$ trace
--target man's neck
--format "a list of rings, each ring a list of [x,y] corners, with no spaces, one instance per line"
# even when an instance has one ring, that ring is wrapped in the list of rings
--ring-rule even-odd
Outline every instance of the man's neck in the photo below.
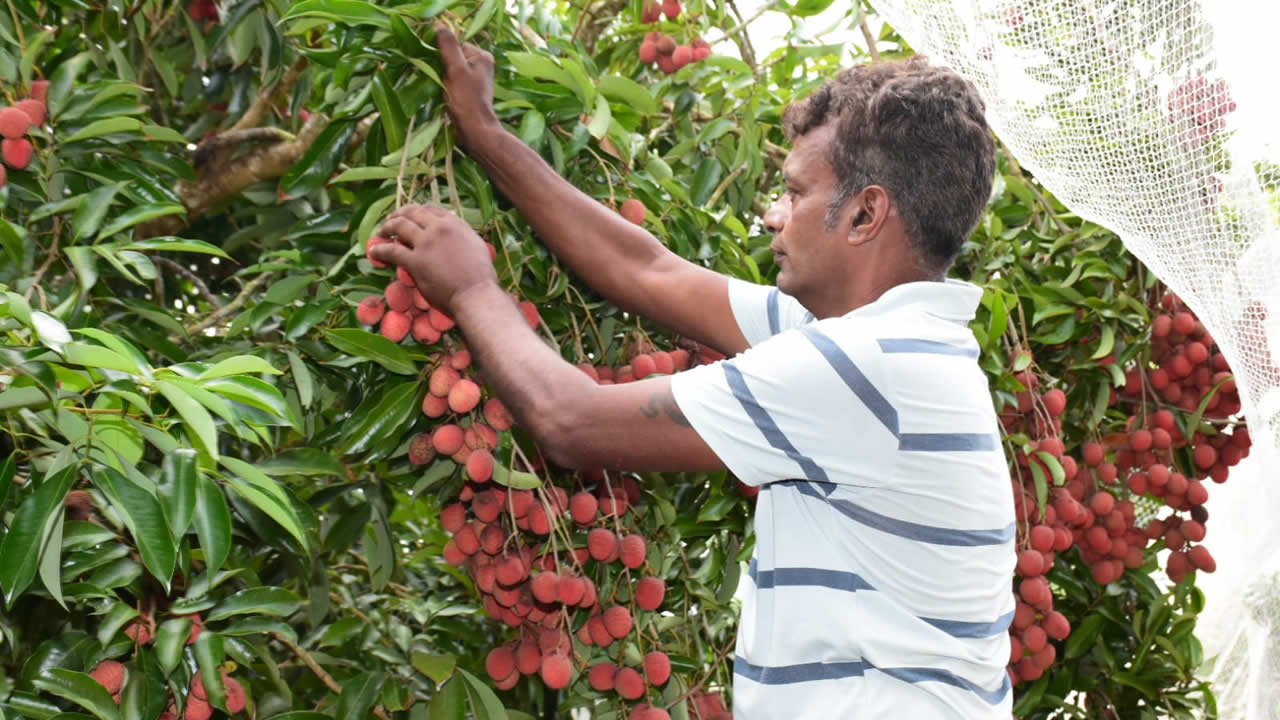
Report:
[[[828,299],[817,299],[811,304],[801,302],[818,320],[842,316],[876,301],[887,291],[898,285],[915,282],[945,282],[945,276],[935,273],[928,273],[913,268],[888,275],[882,274],[866,277],[855,277],[845,292],[839,296]]]

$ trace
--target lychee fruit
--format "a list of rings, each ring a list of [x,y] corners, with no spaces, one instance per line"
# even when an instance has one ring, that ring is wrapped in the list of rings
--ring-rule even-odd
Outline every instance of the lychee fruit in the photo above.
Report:
[[[27,98],[19,101],[13,106],[26,114],[32,126],[39,126],[43,124],[46,116],[46,107],[43,102],[31,98]]]
[[[388,312],[383,316],[379,331],[384,337],[397,344],[406,337],[409,331],[411,323],[410,319],[406,314],[392,310]]]
[[[671,663],[669,658],[665,653],[658,651],[652,651],[645,655],[643,663],[645,676],[651,686],[660,686],[666,683],[671,673]]]
[[[396,277],[398,282],[409,288],[416,288],[416,283],[411,274],[402,266],[397,266],[396,271]],[[415,298],[413,297],[419,293],[414,293],[410,297],[412,303]]]
[[[616,534],[606,528],[595,528],[588,533],[587,544],[591,557],[600,562],[610,562],[617,557],[618,549],[618,539]]]
[[[598,691],[606,691],[614,688],[618,668],[614,664],[601,662],[594,665],[588,670],[588,681],[592,688]]]
[[[456,413],[468,413],[478,405],[481,398],[481,390],[475,382],[464,377],[454,384],[448,394],[449,405],[451,410]]]
[[[609,647],[614,641],[614,637],[610,634],[603,621],[603,616],[598,615],[593,617],[588,621],[587,626],[593,643],[601,647]]]
[[[644,65],[649,65],[655,62],[658,58],[658,54],[655,42],[644,41],[640,46],[638,54],[640,60]],[[643,220],[643,215],[640,219]]]
[[[33,148],[30,142],[24,138],[11,139],[7,138],[0,142],[0,154],[3,158],[3,162],[11,168],[17,170],[25,169],[30,162],[33,152]],[[15,111],[22,115],[25,120],[25,115],[20,111]]]
[[[689,46],[681,45],[674,50],[671,57],[677,70],[689,64],[693,59],[693,51]]]
[[[486,401],[483,408],[483,414],[486,422],[495,430],[501,432],[508,430],[514,425],[514,418],[502,402],[498,398],[494,397]]]
[[[7,107],[0,110],[0,136],[7,139],[16,139],[23,138],[27,133],[31,123],[27,113],[16,107]]]
[[[546,603],[554,603],[558,598],[558,590],[559,578],[554,572],[543,572],[534,576],[530,584],[531,590],[534,596],[539,602]]]
[[[636,225],[643,226],[646,213],[646,207],[641,201],[635,198],[630,198],[622,203],[620,210],[621,215],[628,221]],[[651,46],[653,59],[646,62],[653,62],[657,56],[656,46]],[[642,49],[642,60],[643,58],[643,48]]]
[[[545,684],[552,689],[560,689],[566,687],[569,683],[572,672],[572,665],[569,659],[561,654],[556,653],[543,656],[540,671],[540,676]]]
[[[439,341],[441,334],[430,322],[430,318],[428,314],[420,314],[413,318],[411,326],[411,333],[414,339],[419,343],[425,345],[429,345]]]
[[[516,661],[515,654],[510,646],[503,645],[493,649],[488,653],[485,663],[486,672],[495,680],[505,679],[516,670]]]
[[[247,696],[243,687],[239,681],[223,672],[222,678],[226,692],[226,706],[227,710],[230,714],[234,714],[238,713],[244,709],[247,703]]]
[[[606,629],[614,639],[624,638],[631,630],[633,626],[632,618],[629,611],[624,606],[612,606],[601,615]]]
[[[358,321],[363,325],[372,326],[377,324],[383,317],[387,310],[386,305],[381,297],[374,296],[368,296],[361,301],[357,307],[356,313]]]
[[[646,551],[646,542],[643,536],[636,534],[630,534],[623,538],[620,545],[620,556],[622,561],[625,566],[631,569],[636,569],[643,565],[645,561]]]
[[[432,434],[432,442],[437,452],[443,455],[452,455],[458,452],[463,446],[463,430],[455,424],[448,424],[437,427]]]
[[[678,18],[681,12],[681,3],[677,0],[663,0],[662,9],[663,7],[663,12],[669,20],[674,20]]]
[[[495,463],[493,455],[487,450],[475,450],[467,458],[465,465],[468,476],[476,483],[487,483],[494,473]]]
[[[424,415],[430,418],[439,418],[445,415],[448,411],[447,399],[429,393],[424,396],[422,407],[422,411]]]
[[[631,700],[638,699],[644,695],[644,681],[639,672],[631,668],[621,668],[615,676],[614,689],[624,699]]]
[[[638,380],[647,377],[656,373],[657,369],[656,363],[651,355],[647,354],[642,354],[635,357],[631,364],[634,377]]]
[[[528,577],[528,568],[519,555],[512,555],[507,557],[498,564],[497,569],[497,579],[500,584],[510,587],[515,585],[521,582]]]
[[[636,583],[635,592],[636,604],[642,609],[648,611],[654,611],[661,605],[665,594],[665,584],[662,579],[655,577],[645,577]]]
[[[398,281],[393,281],[387,285],[384,291],[384,295],[388,307],[392,310],[402,313],[406,313],[413,305],[413,296],[415,291],[410,287]]]
[[[594,521],[598,510],[598,502],[594,496],[586,492],[578,492],[571,498],[569,510],[572,517],[578,524],[587,525]]]
[[[143,623],[139,621],[134,621],[124,628],[123,633],[132,639],[139,645],[146,645],[151,642],[152,636],[149,628]]]
[[[440,515],[440,521],[442,528],[451,533],[456,533],[466,524],[466,511],[464,506],[460,503],[453,503],[443,508]]]
[[[388,267],[387,263],[375,259],[372,254],[372,249],[378,245],[391,242],[389,239],[378,235],[372,235],[368,240],[366,246],[366,256],[371,265],[376,268],[383,268]]]
[[[576,576],[567,576],[559,578],[557,585],[557,599],[566,605],[574,606],[579,604],[585,595],[586,587],[584,580]]]
[[[119,693],[123,685],[125,670],[125,666],[120,662],[113,660],[103,660],[88,674],[111,694]]]
[[[36,80],[31,83],[30,93],[29,94],[31,98],[43,103],[47,104],[47,97],[50,81],[46,80]]]
[[[189,697],[185,707],[183,716],[184,720],[208,720],[212,717],[213,711],[212,707],[208,701],[192,697]]]
[[[1065,411],[1067,400],[1065,394],[1062,390],[1055,388],[1045,393],[1042,399],[1046,409],[1051,417],[1058,417]]]
[[[670,56],[676,48],[676,43],[670,36],[662,35],[656,42],[656,47],[660,56]]]
[[[443,333],[451,329],[456,325],[452,318],[433,306],[428,312],[428,316],[432,325],[438,330]]]
[[[538,672],[542,661],[542,654],[536,643],[529,641],[522,641],[516,646],[515,655],[516,668],[521,674],[528,675]]]

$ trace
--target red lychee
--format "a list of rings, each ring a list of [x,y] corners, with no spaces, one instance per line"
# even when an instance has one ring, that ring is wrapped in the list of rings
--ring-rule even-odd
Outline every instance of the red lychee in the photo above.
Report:
[[[592,558],[601,562],[612,562],[617,556],[619,546],[617,535],[605,528],[597,528],[590,531],[587,538],[588,549]]]
[[[485,663],[486,672],[495,680],[505,679],[516,670],[516,663],[515,654],[510,646],[503,645],[493,649],[488,653]]]
[[[651,686],[660,686],[666,683],[671,673],[671,663],[669,658],[665,653],[658,651],[651,651],[645,655],[643,663],[645,676]]]
[[[635,198],[630,198],[622,203],[620,210],[621,215],[628,221],[636,225],[643,226],[646,213],[646,207],[641,201]],[[657,57],[656,45],[648,45],[652,55],[652,59],[645,61],[647,63],[655,61]],[[641,54],[641,58],[643,62],[645,48],[642,45]]]
[[[111,694],[119,693],[123,685],[125,670],[125,666],[120,662],[113,660],[103,660],[88,674]]]
[[[31,124],[28,114],[16,107],[7,107],[0,110],[0,136],[7,139],[17,139],[25,136]]]
[[[624,606],[614,606],[606,610],[602,615],[606,630],[616,639],[624,638],[631,630],[633,626],[632,618],[629,611]]]
[[[636,604],[642,609],[648,611],[654,611],[661,605],[665,594],[665,584],[662,579],[655,577],[645,577],[636,583],[635,592]]]
[[[618,668],[614,664],[601,662],[592,666],[588,672],[588,681],[592,688],[598,691],[604,691],[614,689]]]
[[[644,695],[644,681],[639,672],[631,668],[621,668],[615,676],[614,689],[624,699],[631,700],[638,699]]]
[[[410,329],[411,321],[407,315],[393,310],[388,312],[383,316],[379,331],[384,337],[395,343],[401,342],[407,335]]]
[[[468,413],[478,405],[481,398],[481,390],[475,382],[467,378],[462,378],[453,385],[448,394],[449,405],[451,410],[456,413]]]
[[[623,537],[620,546],[620,556],[622,561],[625,566],[631,569],[636,569],[643,565],[645,561],[646,551],[646,542],[643,536],[636,534],[631,534]]]

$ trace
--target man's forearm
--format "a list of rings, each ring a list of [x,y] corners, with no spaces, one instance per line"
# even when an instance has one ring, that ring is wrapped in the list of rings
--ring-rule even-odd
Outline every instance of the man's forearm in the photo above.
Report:
[[[496,126],[476,140],[468,150],[503,194],[513,202],[553,254],[600,293],[628,311],[637,312],[644,300],[634,282],[637,270],[648,266],[661,255],[669,252],[655,237],[584,193],[565,180],[534,151],[512,134]]]
[[[544,451],[554,456],[557,452],[556,429],[559,422],[559,409],[575,405],[575,400],[596,389],[594,383],[584,374],[566,362],[533,332],[507,294],[496,285],[485,285],[466,291],[459,297],[453,310],[454,317],[465,337],[468,349],[486,379],[519,424],[530,430]]]

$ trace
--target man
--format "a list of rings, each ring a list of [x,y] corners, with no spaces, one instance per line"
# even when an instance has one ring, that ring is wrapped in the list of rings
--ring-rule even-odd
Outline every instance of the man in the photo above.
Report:
[[[729,279],[672,254],[654,237],[575,189],[499,123],[492,108],[492,56],[438,28],[450,115],[461,142],[560,260],[614,303],[725,353],[731,359],[677,375],[600,387],[537,339],[499,286],[482,241],[466,224],[441,208],[414,206],[395,211],[382,230],[401,241],[377,246],[374,257],[407,268],[433,305],[446,307],[465,333],[469,349],[501,399],[556,464],[571,468],[688,471],[728,468],[743,482],[761,487],[754,521],[758,541],[746,585],[735,660],[734,715],[740,720],[808,718],[1009,718],[1012,699],[1007,674],[1015,527],[1012,497],[994,411],[969,323],[982,291],[944,275],[985,208],[994,172],[993,147],[981,100],[967,80],[919,60],[846,69],[783,117],[794,146],[784,165],[785,193],[764,216],[779,269],[776,289]]]

